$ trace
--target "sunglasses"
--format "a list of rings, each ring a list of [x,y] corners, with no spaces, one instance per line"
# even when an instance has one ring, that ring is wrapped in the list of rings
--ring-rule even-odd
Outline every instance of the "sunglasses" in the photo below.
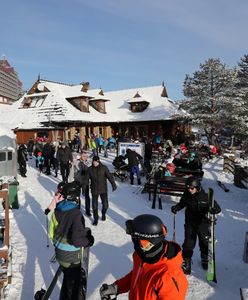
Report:
[[[188,186],[187,188],[190,190],[196,189],[196,187],[194,186]]]

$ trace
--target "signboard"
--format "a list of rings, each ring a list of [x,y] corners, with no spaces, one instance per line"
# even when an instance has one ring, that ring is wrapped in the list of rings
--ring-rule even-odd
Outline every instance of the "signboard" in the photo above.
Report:
[[[123,142],[119,142],[118,145],[118,151],[117,155],[119,156],[120,155],[125,156],[126,154],[126,150],[129,149],[133,150],[134,151],[140,155],[144,158],[145,147],[144,143],[133,143]]]

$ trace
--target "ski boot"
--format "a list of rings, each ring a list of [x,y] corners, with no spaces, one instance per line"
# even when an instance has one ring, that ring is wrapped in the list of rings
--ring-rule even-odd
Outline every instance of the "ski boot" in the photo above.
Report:
[[[182,267],[184,274],[189,275],[191,274],[191,259],[189,258],[185,258],[183,263],[182,266]]]
[[[201,264],[203,269],[206,270],[208,269],[208,256],[206,255],[202,255],[201,258]]]

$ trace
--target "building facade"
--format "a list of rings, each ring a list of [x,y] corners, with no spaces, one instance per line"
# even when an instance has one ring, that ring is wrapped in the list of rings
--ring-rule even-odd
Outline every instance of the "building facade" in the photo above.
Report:
[[[11,104],[20,98],[23,93],[22,88],[22,84],[18,77],[17,73],[14,69],[9,63],[5,57],[3,57],[0,61],[0,104]]]

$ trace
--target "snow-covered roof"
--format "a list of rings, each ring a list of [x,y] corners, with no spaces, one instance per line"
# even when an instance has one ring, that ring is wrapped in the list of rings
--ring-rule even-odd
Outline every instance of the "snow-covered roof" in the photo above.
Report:
[[[178,107],[173,101],[166,97],[162,96],[164,86],[156,86],[141,88],[129,89],[116,91],[104,92],[100,89],[95,89],[86,91],[82,91],[82,85],[69,85],[43,80],[39,80],[39,84],[44,86],[44,90],[40,93],[36,91],[32,94],[30,91],[12,105],[9,109],[10,116],[2,113],[3,121],[11,123],[13,128],[25,129],[38,128],[44,127],[49,121],[54,122],[70,121],[81,122],[118,122],[151,121],[167,120],[172,119],[174,114],[180,114]],[[89,105],[89,112],[82,112],[67,100],[71,98],[78,98],[81,97],[91,100],[100,100],[105,101],[106,113],[99,113],[96,109]],[[148,107],[142,112],[132,112],[130,109],[130,99],[133,99],[137,93],[137,89],[140,97],[134,98],[138,100],[142,99],[149,103]],[[28,100],[33,102],[29,108],[23,108],[23,103]],[[0,114],[2,109],[0,105]]]

